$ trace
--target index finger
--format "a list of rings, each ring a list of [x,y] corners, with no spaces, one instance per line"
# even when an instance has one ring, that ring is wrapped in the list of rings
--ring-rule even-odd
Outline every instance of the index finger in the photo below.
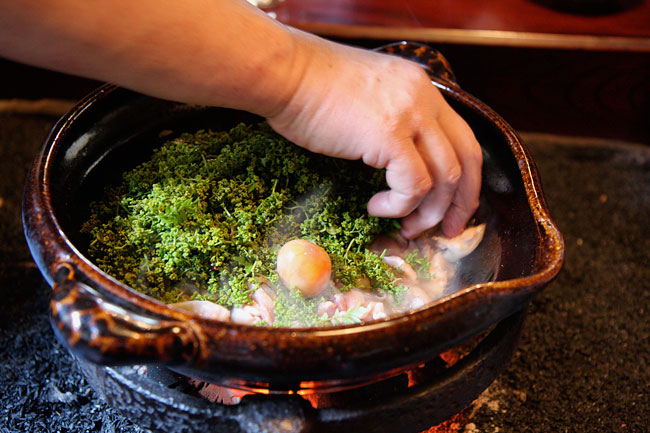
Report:
[[[410,142],[406,141],[400,146],[392,146],[393,154],[388,157],[388,163],[386,167],[386,181],[390,189],[376,193],[369,201],[367,207],[370,214],[378,217],[399,218],[410,214],[421,202],[432,187],[432,179],[426,164],[417,150],[411,138]]]

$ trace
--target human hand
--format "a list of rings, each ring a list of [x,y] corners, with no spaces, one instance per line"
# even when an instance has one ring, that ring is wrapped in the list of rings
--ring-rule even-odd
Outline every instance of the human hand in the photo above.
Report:
[[[402,218],[402,235],[410,239],[441,222],[444,234],[451,237],[459,234],[478,206],[481,178],[482,155],[480,147],[468,125],[446,102],[420,66],[400,58],[336,44],[303,33],[296,32],[300,41],[295,63],[299,69],[295,86],[290,98],[282,108],[266,118],[274,129],[298,145],[318,153],[351,160],[360,159],[372,167],[386,169],[386,179],[390,190],[376,193],[368,203],[368,213],[382,217]]]

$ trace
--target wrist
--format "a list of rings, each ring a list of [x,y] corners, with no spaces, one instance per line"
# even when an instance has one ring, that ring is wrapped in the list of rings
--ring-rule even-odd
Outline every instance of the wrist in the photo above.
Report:
[[[257,113],[269,119],[284,117],[294,111],[294,107],[300,104],[302,90],[308,80],[309,72],[319,54],[320,38],[288,26],[284,26],[286,40],[283,45],[282,52],[277,52],[273,58],[274,66],[267,69],[267,79],[263,91],[268,95],[265,99],[270,103],[264,112]]]

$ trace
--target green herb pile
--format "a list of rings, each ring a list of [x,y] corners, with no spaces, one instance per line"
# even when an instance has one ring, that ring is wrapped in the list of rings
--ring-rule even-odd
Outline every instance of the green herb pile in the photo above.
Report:
[[[344,291],[361,281],[369,281],[372,288],[399,294],[404,288],[395,284],[395,275],[380,257],[365,248],[377,234],[392,232],[398,227],[396,221],[368,216],[366,202],[377,191],[386,188],[382,171],[366,172],[352,162],[316,155],[290,143],[272,131],[266,124],[248,125],[240,124],[228,132],[197,131],[169,141],[155,151],[151,159],[124,175],[122,183],[107,190],[105,199],[92,205],[90,218],[81,230],[90,236],[88,253],[103,270],[138,290],[168,303],[176,302],[190,298],[210,300],[227,307],[250,303],[252,293],[264,279],[280,285],[275,269],[277,251],[286,241],[297,238],[307,239],[323,247],[331,256],[334,278]],[[285,319],[278,322],[282,326],[294,320],[295,306],[289,289],[279,291],[289,295],[276,301],[278,312],[287,311]],[[314,310],[315,304],[306,300],[306,309]],[[309,322],[317,316],[311,311],[311,319],[302,322]]]

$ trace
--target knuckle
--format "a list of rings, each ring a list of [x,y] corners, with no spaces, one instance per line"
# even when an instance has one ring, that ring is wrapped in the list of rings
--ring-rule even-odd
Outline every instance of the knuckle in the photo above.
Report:
[[[413,187],[413,191],[414,195],[421,196],[425,195],[432,189],[433,185],[433,180],[428,176],[419,176],[416,180]]]
[[[462,170],[460,165],[456,164],[449,169],[445,174],[444,178],[441,180],[444,186],[451,189],[455,189],[459,183],[462,176]]]

